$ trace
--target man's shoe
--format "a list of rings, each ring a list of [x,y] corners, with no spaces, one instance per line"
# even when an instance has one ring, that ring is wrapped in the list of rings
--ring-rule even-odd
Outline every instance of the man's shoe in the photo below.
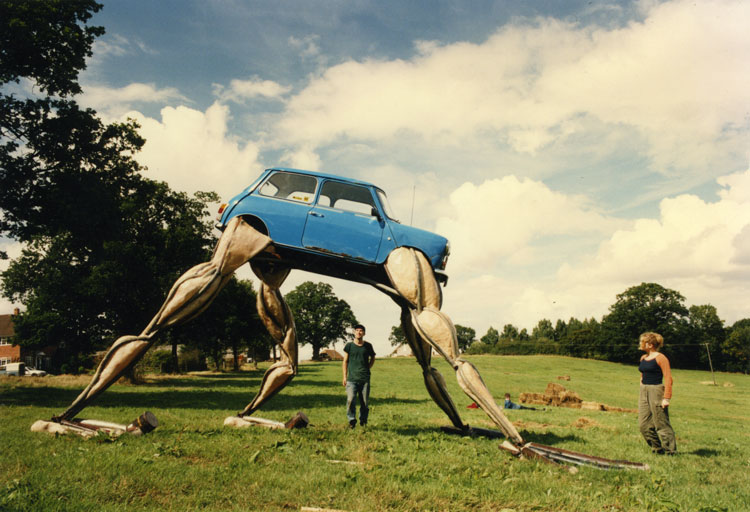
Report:
[[[350,420],[349,423],[349,427],[350,429],[354,429],[356,426],[356,420]]]

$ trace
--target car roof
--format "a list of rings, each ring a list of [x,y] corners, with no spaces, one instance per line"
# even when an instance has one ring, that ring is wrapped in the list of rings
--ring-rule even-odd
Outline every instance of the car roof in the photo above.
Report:
[[[381,189],[381,187],[365,181],[322,172],[312,171],[292,168],[280,167],[267,168],[267,171],[283,171],[303,174],[330,179],[334,179],[345,182]]]

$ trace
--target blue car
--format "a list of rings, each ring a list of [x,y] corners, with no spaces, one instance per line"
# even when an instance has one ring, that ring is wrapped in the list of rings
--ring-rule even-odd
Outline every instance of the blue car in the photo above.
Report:
[[[399,247],[411,247],[422,252],[430,262],[439,282],[444,284],[448,281],[444,270],[449,254],[449,243],[446,238],[430,232],[401,224],[392,214],[383,190],[367,182],[316,172],[285,168],[272,168],[264,171],[255,182],[220,208],[218,228],[223,230],[232,218],[240,216],[253,227],[271,238],[283,260],[295,268],[360,282],[363,277],[380,283],[389,284],[383,265],[391,251]]]

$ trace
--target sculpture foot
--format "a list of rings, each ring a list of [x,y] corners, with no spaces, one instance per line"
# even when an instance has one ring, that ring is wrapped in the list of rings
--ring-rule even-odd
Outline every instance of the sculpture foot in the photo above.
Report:
[[[298,412],[285,423],[252,416],[233,416],[227,417],[224,421],[224,426],[230,426],[236,428],[244,428],[252,426],[260,426],[272,429],[283,429],[306,428],[310,421],[304,413]]]
[[[521,459],[526,458],[542,460],[546,462],[566,466],[569,471],[576,472],[577,470],[574,466],[584,465],[606,470],[615,469],[627,469],[650,470],[649,464],[633,462],[625,460],[614,460],[585,454],[530,442],[520,446],[516,446],[506,440],[499,447]]]
[[[88,438],[96,435],[100,432],[104,432],[108,435],[116,437],[126,433],[133,435],[142,435],[150,432],[158,426],[158,421],[152,413],[147,411],[133,421],[128,425],[114,423],[96,420],[84,419],[67,420],[55,418],[51,421],[39,420],[32,425],[30,430],[34,432],[44,432],[54,435],[64,435],[68,433],[73,433]]]

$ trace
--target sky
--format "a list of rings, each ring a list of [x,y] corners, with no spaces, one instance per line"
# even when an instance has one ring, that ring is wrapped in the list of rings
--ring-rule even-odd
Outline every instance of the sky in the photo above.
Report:
[[[283,165],[364,179],[384,188],[400,221],[444,235],[452,242],[443,309],[456,323],[476,329],[477,336],[510,323],[530,332],[540,319],[602,318],[620,293],[643,282],[655,282],[684,294],[687,306],[713,304],[727,325],[750,316],[750,27],[750,1],[470,1],[372,1],[106,0],[91,22],[106,27],[80,80],[85,92],[77,99],[109,121],[136,119],[147,142],[137,159],[148,168],[147,175],[182,191],[214,190],[227,200],[248,185],[265,168]],[[281,288],[284,294],[306,280],[331,282],[335,293],[349,303],[380,357],[392,351],[387,337],[400,318],[395,303],[372,287],[295,271]],[[12,257],[21,251],[15,243],[0,241]],[[238,276],[257,281],[248,268]],[[14,307],[0,298],[0,311]]]

